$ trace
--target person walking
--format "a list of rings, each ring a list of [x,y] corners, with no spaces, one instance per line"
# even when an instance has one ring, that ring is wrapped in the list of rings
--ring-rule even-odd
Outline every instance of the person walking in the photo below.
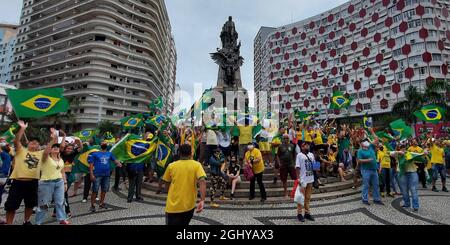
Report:
[[[194,214],[198,192],[197,185],[200,185],[200,201],[197,206],[196,212],[199,213],[203,211],[206,194],[206,174],[200,162],[192,160],[191,146],[187,144],[180,145],[180,160],[172,163],[168,166],[164,174],[163,179],[166,183],[166,188],[168,192],[165,211],[166,215],[166,225],[179,225],[188,226]]]

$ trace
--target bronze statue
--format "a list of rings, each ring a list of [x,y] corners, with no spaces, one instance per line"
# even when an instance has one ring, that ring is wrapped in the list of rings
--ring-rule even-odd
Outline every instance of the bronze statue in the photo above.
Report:
[[[216,53],[211,54],[212,58],[219,66],[219,72],[217,86],[224,88],[228,87],[237,89],[242,88],[242,84],[240,71],[240,67],[243,65],[244,61],[243,57],[240,56],[240,52],[241,42],[238,43],[238,34],[235,27],[235,24],[230,16],[228,21],[224,25],[220,36],[222,43],[222,49],[218,49]]]

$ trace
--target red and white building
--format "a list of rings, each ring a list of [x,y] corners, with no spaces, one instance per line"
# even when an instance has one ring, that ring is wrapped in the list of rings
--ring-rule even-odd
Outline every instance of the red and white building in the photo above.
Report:
[[[334,90],[341,90],[353,97],[353,101],[349,111],[351,116],[361,115],[367,111],[372,115],[391,112],[393,105],[404,97],[404,91],[411,85],[422,89],[435,79],[449,79],[450,29],[449,0],[352,0],[331,10],[305,20],[273,29],[263,26],[255,39],[255,88],[257,109],[263,114],[271,105],[279,103],[282,116],[295,109],[306,111],[320,110],[322,118],[339,113],[328,109]],[[342,117],[348,115],[346,111],[341,111]]]

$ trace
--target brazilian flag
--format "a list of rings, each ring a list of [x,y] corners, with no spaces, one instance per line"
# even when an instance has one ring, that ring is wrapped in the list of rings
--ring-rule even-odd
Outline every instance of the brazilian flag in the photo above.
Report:
[[[390,123],[390,126],[395,136],[400,136],[400,140],[403,140],[408,138],[412,136],[412,128],[407,125],[402,119],[400,119]]]
[[[60,113],[65,112],[69,109],[69,104],[67,100],[63,96],[63,88],[53,88],[49,89],[29,90],[6,89],[7,95],[18,118],[40,118],[51,115]]]
[[[163,175],[167,165],[171,160],[172,150],[170,146],[162,141],[163,140],[159,140],[157,144],[156,158],[157,164],[157,168],[156,170],[159,176],[161,176]]]
[[[424,154],[424,153],[407,152],[405,154],[405,159],[408,161],[419,161],[421,162],[425,160],[423,158]]]
[[[12,124],[8,130],[4,133],[1,136],[1,138],[5,139],[6,141],[7,142],[11,144],[15,138],[15,136],[14,132],[18,127],[18,125],[16,124]]]
[[[74,136],[78,137],[82,141],[87,141],[94,137],[99,131],[96,129],[87,129],[83,130],[74,134]]]
[[[114,144],[116,143],[116,139],[114,137],[111,132],[106,132],[106,134],[104,136],[104,141],[108,142],[109,143]]]
[[[303,121],[309,121],[311,119],[311,115],[305,112],[299,111],[300,110],[295,110],[294,113],[294,117],[296,120]]]
[[[128,134],[121,140],[110,150],[118,160],[128,163],[142,163],[147,162],[152,155],[156,149],[156,144],[155,140],[151,141],[147,141],[143,140],[140,136]]]
[[[346,98],[342,92],[340,91],[334,91],[332,99],[332,102],[330,106],[330,109],[338,109],[347,108],[351,105],[352,99],[350,98]]]
[[[150,109],[154,110],[157,109],[162,110],[164,106],[163,98],[161,97],[159,97],[157,98],[149,104]]]
[[[423,121],[428,122],[435,124],[439,123],[443,118],[445,111],[444,109],[438,106],[434,105],[429,105],[422,108],[418,111],[414,112],[415,116]]]
[[[363,122],[364,128],[367,128],[365,129],[373,127],[373,121],[371,117],[369,117],[367,111],[363,118]]]
[[[143,126],[144,122],[142,114],[138,114],[138,115],[126,117],[122,119],[121,120],[121,124],[124,129],[131,129]]]
[[[166,117],[163,115],[157,115],[153,117],[146,120],[145,123],[147,125],[153,125],[154,127],[158,128],[166,121]]]
[[[99,147],[97,146],[92,147],[88,146],[84,146],[84,147],[80,153],[75,157],[74,162],[75,163],[72,169],[72,173],[89,173],[89,167],[88,158],[91,153],[100,151]]]

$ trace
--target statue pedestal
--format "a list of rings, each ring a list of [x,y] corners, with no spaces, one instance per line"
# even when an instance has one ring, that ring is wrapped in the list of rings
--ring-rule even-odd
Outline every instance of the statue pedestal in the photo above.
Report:
[[[216,117],[222,119],[224,115],[221,113],[227,112],[227,125],[233,125],[234,121],[230,121],[230,116],[243,114],[248,113],[249,101],[248,91],[245,88],[217,87],[213,89],[213,96],[212,96],[215,100],[214,105],[207,109],[207,114],[216,109]],[[220,113],[217,113],[219,108],[221,108]]]

